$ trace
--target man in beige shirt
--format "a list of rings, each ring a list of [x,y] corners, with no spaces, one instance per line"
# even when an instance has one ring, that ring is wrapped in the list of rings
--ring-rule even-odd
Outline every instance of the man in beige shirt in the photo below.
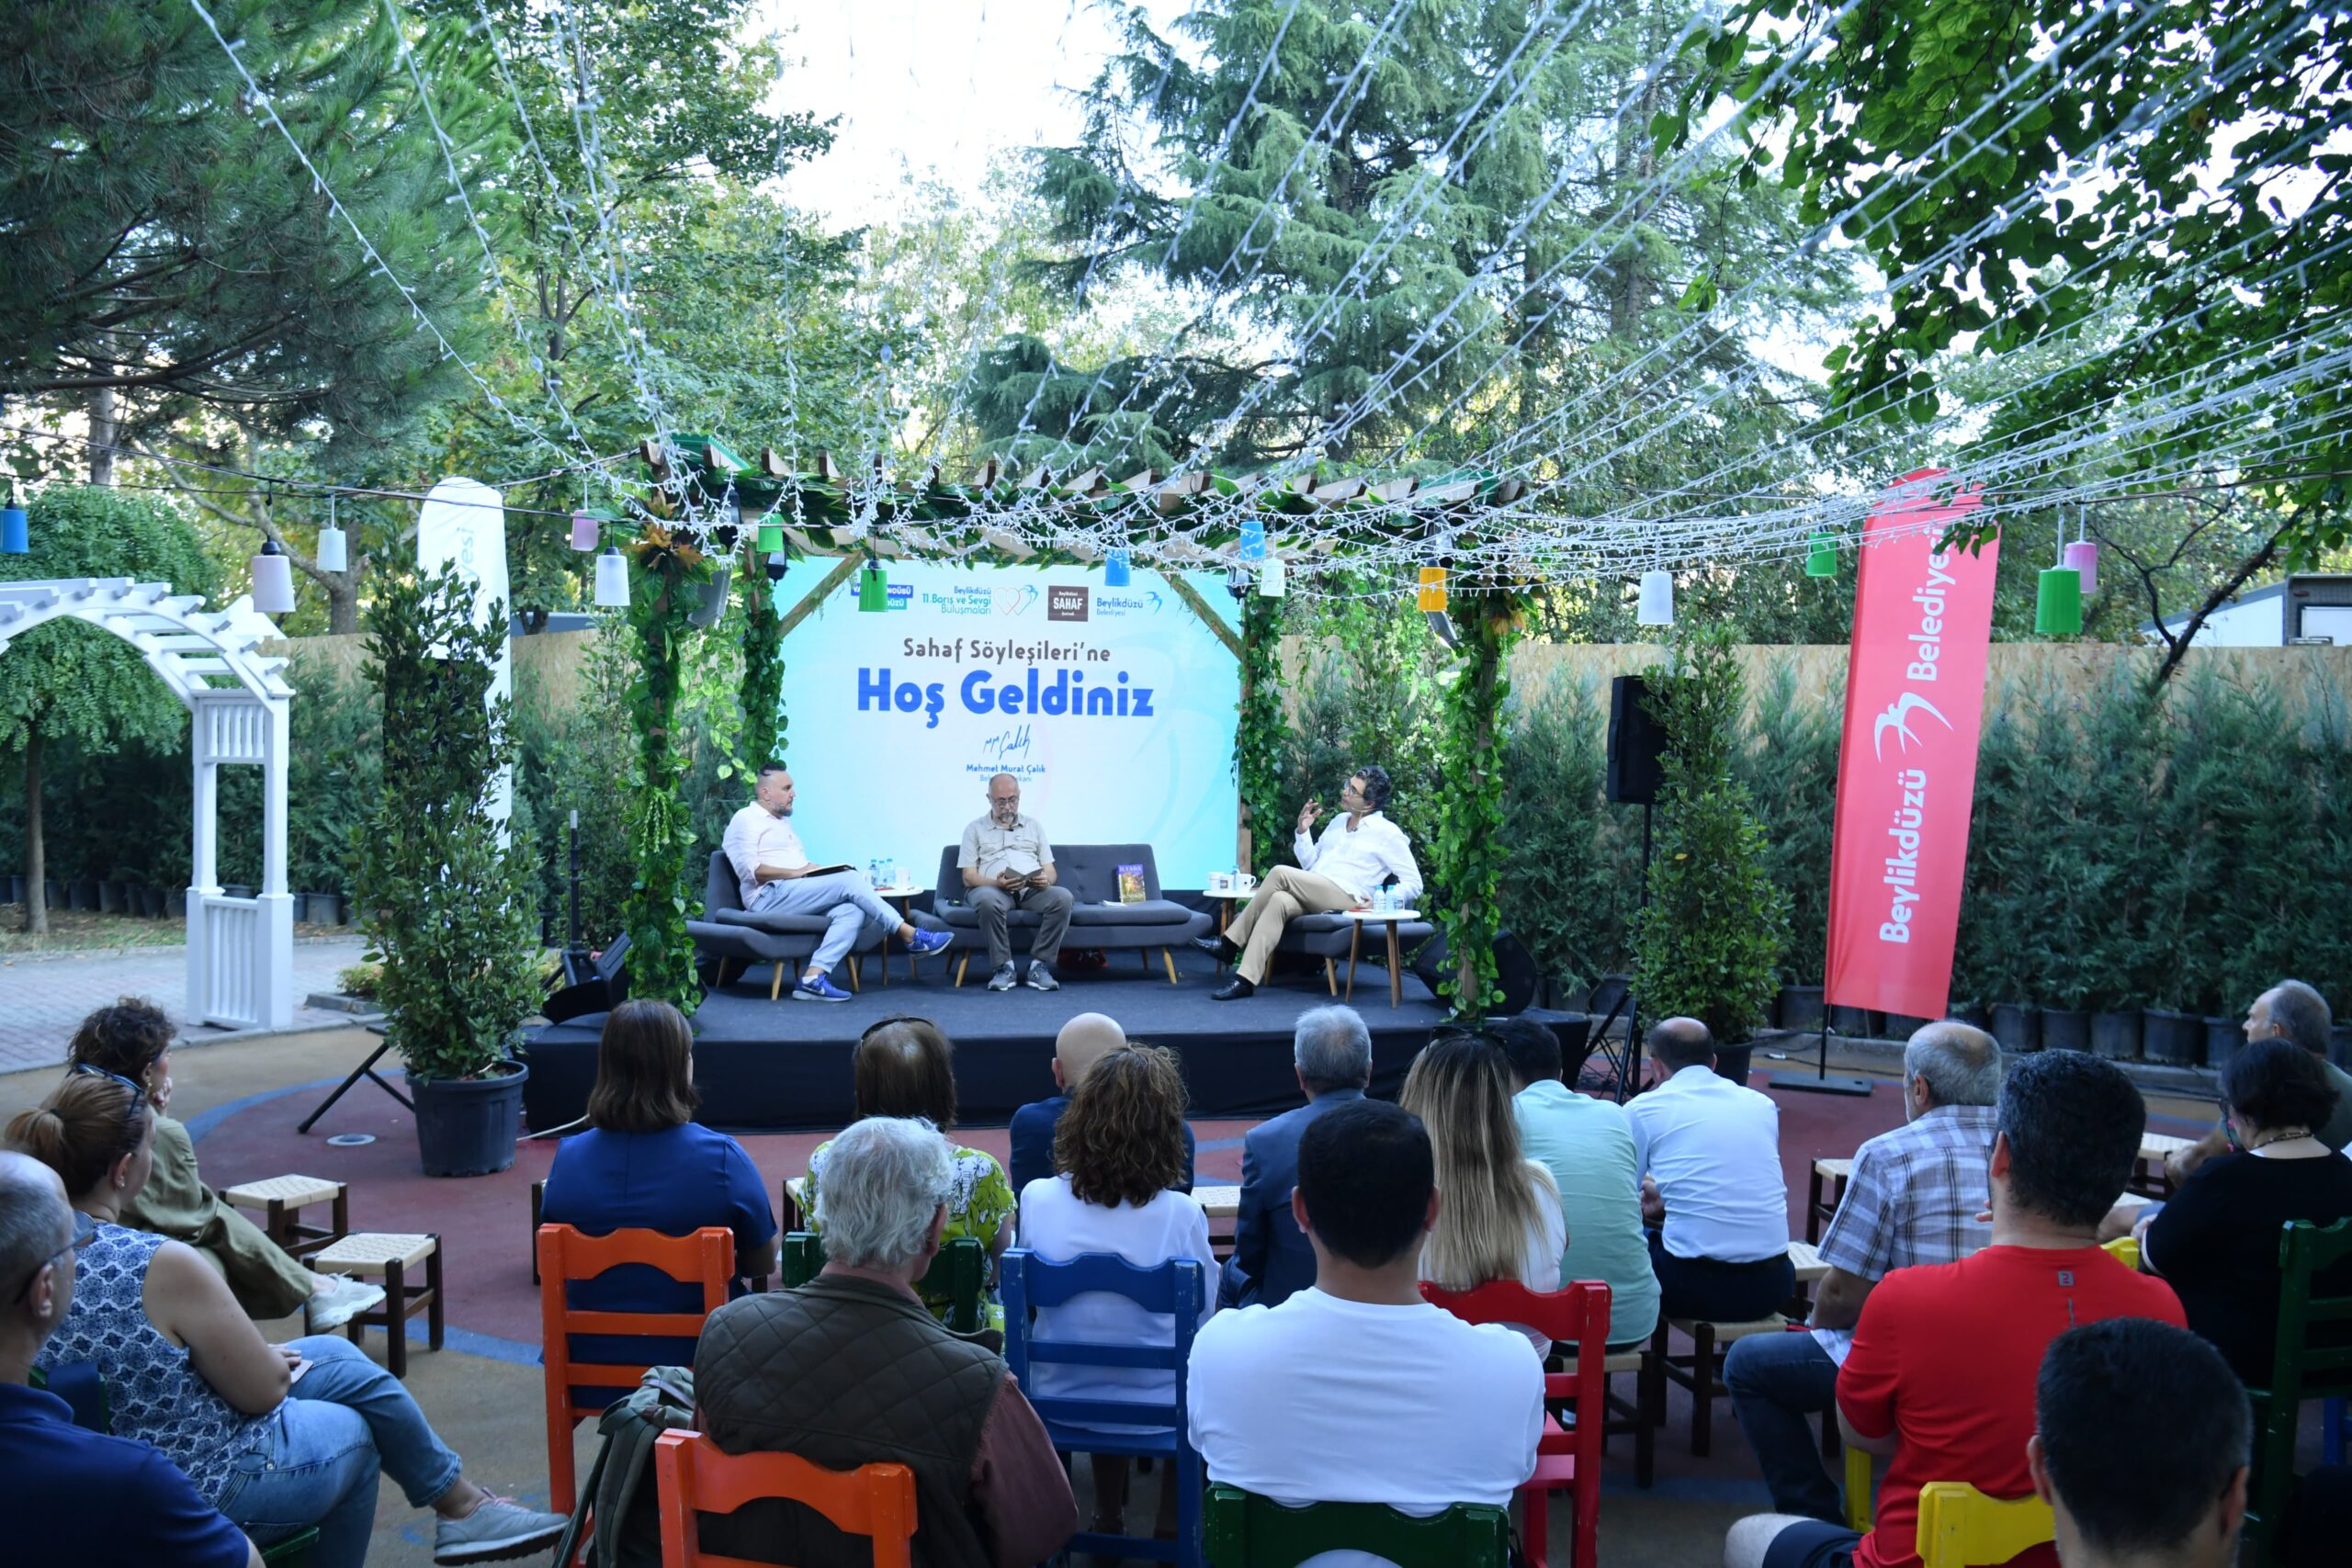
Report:
[[[1010,912],[1018,908],[1039,915],[1041,923],[1032,946],[1025,984],[1043,992],[1059,988],[1050,967],[1058,955],[1076,900],[1069,889],[1058,886],[1050,844],[1038,819],[1020,813],[1020,784],[1011,773],[999,773],[989,780],[988,815],[968,824],[964,832],[957,860],[968,900],[978,913],[993,971],[988,989],[1007,992],[1017,983],[1008,928]]]

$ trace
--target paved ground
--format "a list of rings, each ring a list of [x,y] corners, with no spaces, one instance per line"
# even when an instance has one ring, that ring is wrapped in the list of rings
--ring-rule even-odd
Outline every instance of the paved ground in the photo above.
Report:
[[[138,996],[155,1001],[178,1021],[193,1043],[226,1032],[186,1024],[187,999],[185,946],[100,952],[22,954],[0,958],[0,1073],[62,1064],[74,1025],[92,1010],[124,996]],[[348,1023],[349,1015],[302,1007],[302,1000],[312,992],[333,991],[337,973],[359,961],[365,940],[356,936],[298,940],[293,950],[294,1024],[299,1028],[320,1029]]]

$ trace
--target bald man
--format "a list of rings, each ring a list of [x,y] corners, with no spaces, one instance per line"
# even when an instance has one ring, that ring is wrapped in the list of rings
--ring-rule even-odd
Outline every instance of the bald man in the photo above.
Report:
[[[1050,1179],[1057,1174],[1053,1159],[1053,1143],[1059,1118],[1074,1090],[1096,1061],[1129,1043],[1119,1022],[1108,1016],[1095,1011],[1071,1017],[1057,1034],[1051,1071],[1058,1091],[1048,1099],[1024,1105],[1016,1111],[1011,1122],[1011,1181],[1016,1195],[1032,1180]],[[1193,1135],[1188,1124],[1184,1127],[1185,1164],[1182,1190],[1189,1191],[1193,1182]]]

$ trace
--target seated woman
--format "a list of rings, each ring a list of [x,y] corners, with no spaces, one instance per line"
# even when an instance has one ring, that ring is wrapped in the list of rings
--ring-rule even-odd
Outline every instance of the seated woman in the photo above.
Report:
[[[561,1141],[545,1185],[540,1219],[597,1235],[630,1228],[684,1236],[707,1225],[734,1231],[736,1277],[729,1294],[743,1294],[749,1280],[774,1271],[777,1226],[763,1180],[737,1141],[692,1121],[700,1100],[692,1083],[692,1035],[684,1017],[670,1003],[628,999],[611,1010],[600,1036],[597,1079],[587,1102],[588,1129]],[[700,1291],[648,1266],[629,1265],[569,1286],[566,1299],[577,1310],[662,1313],[700,1311]],[[695,1340],[577,1335],[571,1349],[575,1360],[691,1366]]]
[[[1184,1086],[1170,1055],[1148,1045],[1129,1045],[1100,1058],[1074,1090],[1054,1134],[1055,1177],[1030,1181],[1020,1195],[1020,1232],[1025,1246],[1046,1261],[1066,1262],[1086,1254],[1114,1254],[1144,1269],[1183,1257],[1199,1260],[1204,1280],[1202,1319],[1213,1313],[1218,1272],[1202,1206],[1178,1185],[1184,1179]],[[1071,1342],[1173,1346],[1174,1321],[1112,1292],[1090,1291],[1059,1306],[1037,1308],[1035,1332],[1040,1337]],[[1170,1398],[1173,1389],[1173,1372],[1040,1363],[1031,1369],[1033,1390],[1041,1395],[1091,1399]],[[1126,1457],[1097,1454],[1092,1461],[1097,1530],[1122,1534],[1131,1465]],[[1159,1529],[1163,1537],[1174,1537],[1176,1488],[1170,1480],[1160,1487]]]
[[[1556,1292],[1568,1235],[1556,1184],[1548,1168],[1521,1156],[1507,1059],[1496,1044],[1473,1033],[1441,1035],[1414,1058],[1398,1103],[1423,1122],[1432,1143],[1440,1199],[1437,1220],[1421,1255],[1420,1278],[1449,1291],[1466,1291],[1500,1280],[1515,1280],[1536,1292]],[[1519,1325],[1542,1355],[1551,1342],[1532,1328]]]
[[[37,1359],[42,1369],[92,1362],[106,1383],[114,1435],[149,1442],[186,1473],[203,1497],[263,1546],[315,1525],[321,1533],[307,1560],[315,1568],[362,1568],[373,1529],[379,1470],[390,1473],[413,1505],[435,1513],[435,1562],[475,1562],[541,1551],[559,1538],[566,1520],[494,1497],[463,1476],[458,1457],[435,1434],[404,1386],[342,1337],[315,1336],[272,1347],[238,1306],[223,1279],[188,1246],[120,1224],[124,1206],[142,1189],[152,1165],[154,1119],[139,1086],[94,1068],[78,1068],[38,1109],[19,1113],[6,1129],[10,1145],[57,1170],[75,1209],[97,1223],[91,1240],[80,1248],[75,1289],[65,1319]]]
[[[2140,1228],[2143,1266],[2172,1284],[2193,1331],[2213,1343],[2243,1382],[2267,1386],[2273,1377],[2276,1328],[2280,1305],[2280,1227],[2297,1220],[2326,1224],[2352,1214],[2352,1161],[2337,1156],[2313,1134],[2328,1119],[2338,1098],[2318,1057],[2284,1039],[2251,1043],[2230,1058],[2219,1074],[2228,1128],[2236,1149],[2203,1163]],[[2319,1288],[2335,1292],[2352,1287],[2342,1267],[2319,1277]]]
[[[310,1333],[326,1333],[384,1301],[382,1287],[345,1276],[315,1274],[277,1246],[256,1224],[203,1183],[191,1138],[183,1124],[164,1115],[174,1088],[170,1073],[171,1022],[159,1007],[142,999],[126,998],[85,1017],[69,1043],[69,1065],[85,1066],[140,1084],[154,1112],[153,1169],[143,1190],[121,1210],[121,1224],[187,1244],[223,1275],[241,1309],[258,1321],[275,1320],[301,1309]]]
[[[953,1130],[956,1109],[952,1045],[936,1025],[926,1020],[902,1017],[881,1021],[865,1030],[853,1054],[854,1100],[859,1119],[874,1116],[924,1118],[944,1134]],[[969,1237],[982,1241],[992,1261],[1011,1242],[1016,1201],[1001,1166],[984,1150],[953,1145],[954,1188],[948,1201],[949,1219],[942,1240]],[[831,1140],[812,1151],[800,1201],[808,1228],[821,1234],[824,1224],[820,1179]],[[944,1319],[950,1303],[946,1297],[925,1294],[926,1305]],[[1001,1307],[994,1304],[989,1313],[990,1327],[1001,1330]]]

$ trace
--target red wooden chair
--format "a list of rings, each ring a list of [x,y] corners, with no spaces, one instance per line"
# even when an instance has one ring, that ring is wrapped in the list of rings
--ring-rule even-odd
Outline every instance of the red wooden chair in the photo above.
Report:
[[[571,1360],[570,1336],[594,1335],[698,1337],[707,1314],[726,1303],[733,1269],[733,1234],[725,1227],[707,1227],[679,1238],[650,1231],[624,1229],[604,1236],[590,1236],[568,1225],[544,1224],[536,1235],[541,1284],[542,1336],[550,1506],[568,1513],[579,1507],[573,1458],[573,1431],[578,1420],[601,1407],[582,1407],[573,1391],[582,1388],[625,1392],[637,1388],[647,1364],[580,1363]],[[610,1269],[626,1264],[648,1265],[683,1282],[702,1286],[703,1309],[691,1313],[628,1313],[574,1310],[566,1303],[566,1281],[591,1280]]]
[[[917,1527],[914,1472],[903,1464],[872,1463],[846,1472],[825,1469],[794,1454],[765,1451],[729,1456],[697,1432],[672,1429],[658,1437],[655,1457],[664,1568],[764,1568],[752,1560],[712,1554],[699,1549],[696,1512],[731,1513],[755,1499],[785,1498],[812,1508],[840,1531],[871,1538],[873,1568],[910,1568],[910,1539]]]
[[[1535,1568],[1545,1568],[1549,1494],[1562,1489],[1569,1492],[1572,1519],[1571,1563],[1576,1568],[1596,1568],[1600,1459],[1606,1412],[1606,1335],[1611,1293],[1604,1281],[1577,1281],[1557,1292],[1537,1292],[1507,1280],[1464,1292],[1449,1292],[1425,1281],[1420,1288],[1424,1299],[1472,1323],[1525,1325],[1576,1352],[1573,1371],[1545,1374],[1545,1416],[1534,1474],[1520,1488],[1522,1504],[1521,1537],[1526,1561]],[[1564,1428],[1549,1411],[1564,1404],[1570,1410],[1573,1423]]]

